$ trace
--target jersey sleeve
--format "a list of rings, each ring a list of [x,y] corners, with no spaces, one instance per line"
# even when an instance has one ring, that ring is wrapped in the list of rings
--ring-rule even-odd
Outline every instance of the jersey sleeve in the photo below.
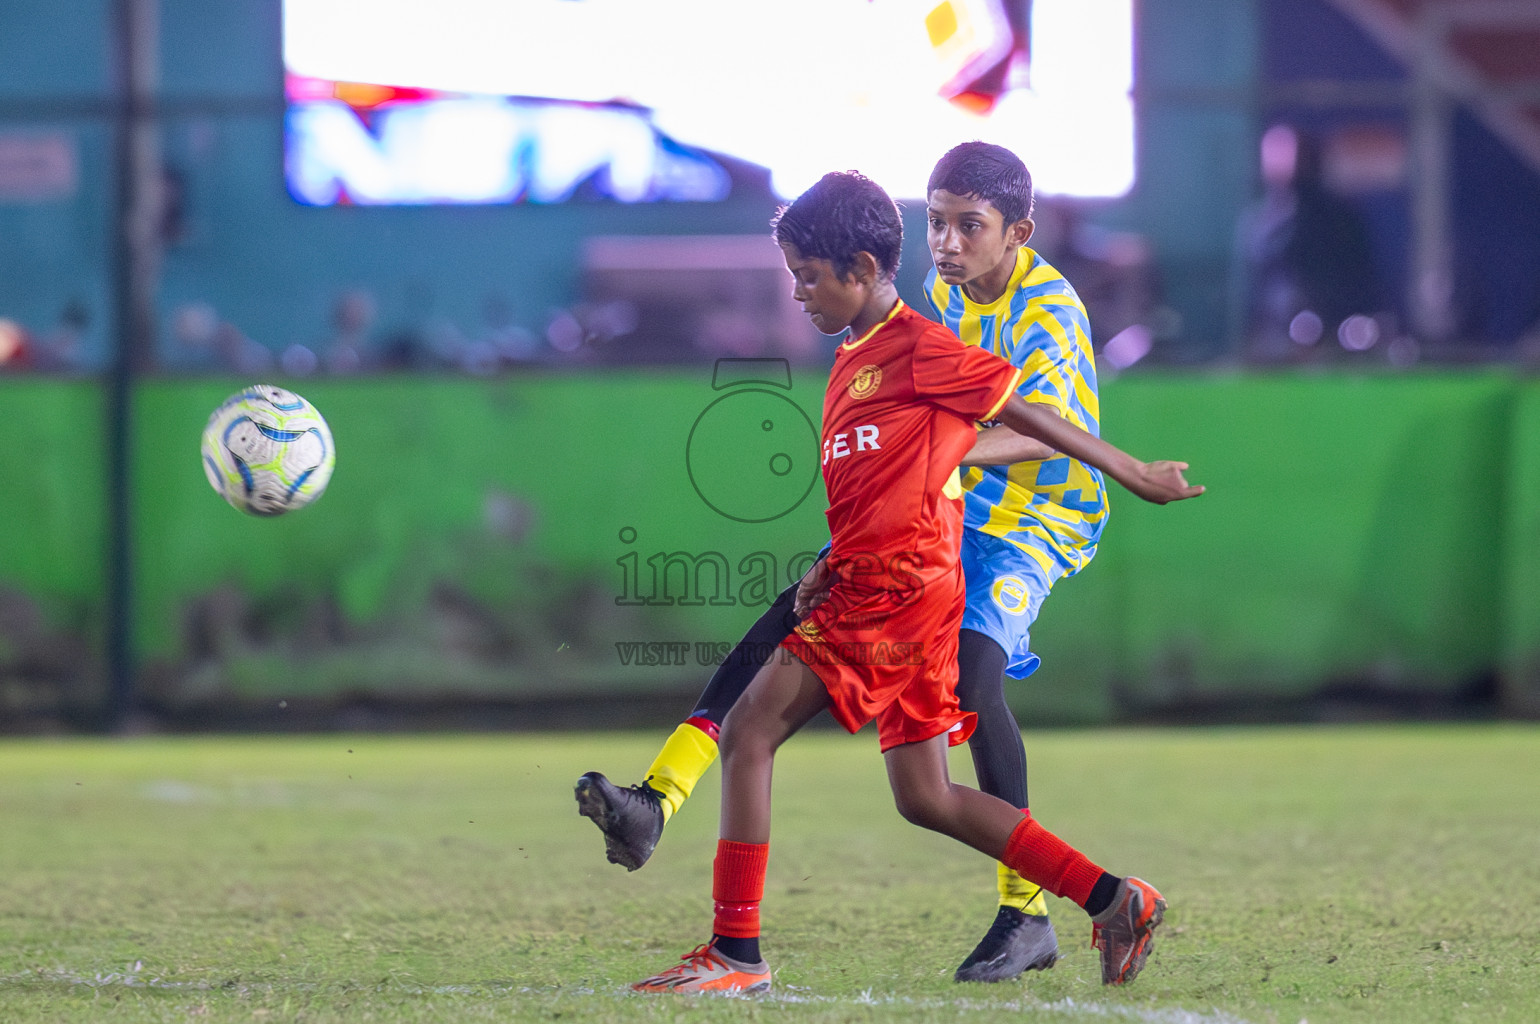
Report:
[[[1074,392],[1079,378],[1076,368],[1080,363],[1080,348],[1090,351],[1091,339],[1088,318],[1078,298],[1071,293],[1047,295],[1031,300],[1026,310],[1003,339],[1006,345],[1005,356],[1022,371],[1016,392],[1027,401],[1051,405],[1063,416],[1083,399]]]
[[[917,397],[964,416],[981,421],[992,419],[1015,390],[1021,370],[1005,360],[981,348],[964,344],[943,327],[924,330],[917,339],[914,348],[912,366],[914,388]]]

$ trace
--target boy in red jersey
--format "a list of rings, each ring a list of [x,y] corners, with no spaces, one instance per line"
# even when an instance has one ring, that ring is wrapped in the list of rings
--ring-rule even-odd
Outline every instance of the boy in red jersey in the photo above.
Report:
[[[961,709],[976,714],[976,728],[968,740],[979,790],[1028,808],[1026,751],[1020,727],[1005,695],[1004,675],[1023,679],[1039,664],[1028,643],[1037,612],[1056,578],[1081,571],[1094,554],[1108,507],[1100,474],[1005,426],[985,426],[963,461],[964,517],[961,556],[968,595],[959,640],[956,691]],[[1030,173],[1019,157],[999,146],[969,141],[954,147],[937,162],[927,185],[928,241],[934,263],[925,296],[939,321],[966,343],[982,346],[1025,370],[1016,392],[1029,401],[1044,401],[1083,429],[1097,432],[1098,402],[1089,320],[1067,280],[1024,245],[1031,238],[1034,195]],[[668,736],[639,785],[617,786],[597,771],[583,774],[574,789],[580,813],[594,821],[604,836],[608,859],[633,871],[647,863],[665,828],[717,758],[719,726],[771,652],[792,632],[825,582],[824,549],[804,578],[781,593],[713,672],[689,716]],[[998,907],[986,933],[955,971],[956,981],[997,982],[1054,966],[1060,950],[1042,890],[1003,865],[995,866]]]
[[[722,809],[714,879],[715,918],[712,939],[684,956],[680,964],[632,986],[641,991],[763,991],[771,975],[759,952],[759,908],[768,856],[771,779],[775,750],[825,708],[851,733],[875,718],[898,810],[907,820],[957,838],[1089,911],[1106,983],[1126,983],[1142,968],[1165,903],[1147,882],[1108,874],[1012,804],[948,780],[945,748],[968,738],[974,717],[958,707],[956,652],[964,595],[958,540],[962,522],[956,468],[975,440],[975,421],[995,420],[1102,469],[1140,497],[1160,504],[1202,493],[1182,478],[1185,463],[1142,463],[1045,409],[1034,408],[1013,393],[1020,371],[987,351],[969,346],[900,302],[893,282],[903,235],[897,208],[878,186],[855,173],[827,175],[777,216],[775,235],[795,280],[794,294],[821,332],[850,334],[838,352],[825,399],[822,442],[832,548],[826,562],[834,585],[735,703],[721,731]]]

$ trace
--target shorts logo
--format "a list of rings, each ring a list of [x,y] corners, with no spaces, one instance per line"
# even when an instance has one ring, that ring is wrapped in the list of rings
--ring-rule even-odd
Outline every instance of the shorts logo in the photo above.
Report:
[[[868,398],[875,394],[881,383],[883,370],[879,365],[869,364],[860,368],[851,380],[847,387],[848,393],[852,399],[859,400]]]
[[[800,624],[796,627],[795,632],[808,642],[813,643],[817,643],[822,641],[821,632],[817,625],[809,619]]]
[[[1008,575],[997,578],[993,584],[991,592],[994,602],[1006,612],[1013,615],[1023,615],[1028,609],[1030,593],[1027,583],[1018,576]]]

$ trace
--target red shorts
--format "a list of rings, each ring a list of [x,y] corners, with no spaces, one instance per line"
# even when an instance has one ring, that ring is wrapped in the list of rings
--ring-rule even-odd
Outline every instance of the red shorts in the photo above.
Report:
[[[958,635],[966,597],[960,570],[927,580],[922,592],[856,588],[839,582],[831,591],[828,600],[805,619],[780,645],[816,672],[831,697],[833,718],[852,734],[875,718],[883,752],[901,744],[924,741],[947,732],[951,746],[965,741],[974,730],[976,715],[961,710],[956,696]]]

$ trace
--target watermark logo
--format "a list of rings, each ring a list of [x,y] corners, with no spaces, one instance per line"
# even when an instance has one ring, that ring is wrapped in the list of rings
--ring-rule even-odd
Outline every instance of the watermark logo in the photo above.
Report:
[[[619,531],[619,541],[629,549],[614,561],[620,571],[620,589],[614,603],[623,606],[769,606],[786,587],[799,581],[816,559],[816,551],[798,551],[782,559],[772,552],[761,550],[733,558],[720,551],[657,550],[645,553],[634,548],[639,538],[637,529],[627,526]]]
[[[691,484],[702,501],[721,516],[744,524],[771,522],[795,510],[817,484],[819,469],[819,434],[806,413],[783,393],[791,389],[790,364],[784,359],[723,359],[715,363],[712,389],[722,393],[703,410],[692,425],[686,444],[686,464]]]
[[[926,647],[924,642],[849,642],[804,648],[799,657],[775,643],[744,641],[736,645],[707,641],[632,641],[616,641],[617,658],[624,667],[681,667],[691,665],[706,667],[732,665],[756,670],[775,659],[788,664],[794,657],[806,663],[856,665],[919,665],[924,663]]]
[[[760,667],[773,655],[784,635],[793,633],[821,650],[813,657],[851,664],[918,664],[924,657],[925,643],[892,642],[878,635],[904,606],[924,600],[927,587],[925,560],[921,553],[865,554],[842,560],[836,573],[824,582],[846,586],[846,600],[825,604],[828,593],[808,592],[814,611],[799,622],[789,590],[800,583],[819,555],[815,551],[799,551],[783,557],[762,549],[734,559],[719,551],[639,550],[639,532],[631,526],[621,528],[618,538],[627,549],[615,562],[619,572],[619,591],[614,603],[623,606],[754,606],[779,609],[781,633],[765,618],[738,644],[714,640],[624,640],[616,643],[617,654],[623,666],[722,665],[733,659],[749,667]]]
[[[721,551],[638,550],[639,532],[628,525],[619,531],[618,538],[628,550],[614,561],[619,570],[619,591],[614,603],[621,606],[769,606],[788,587],[799,582],[818,558],[818,551],[800,550],[783,558],[762,549],[733,559]],[[893,609],[925,597],[925,557],[914,552],[901,552],[884,557],[862,553],[842,561],[841,580],[882,603],[877,606],[845,613],[847,621],[858,628],[876,628]]]

